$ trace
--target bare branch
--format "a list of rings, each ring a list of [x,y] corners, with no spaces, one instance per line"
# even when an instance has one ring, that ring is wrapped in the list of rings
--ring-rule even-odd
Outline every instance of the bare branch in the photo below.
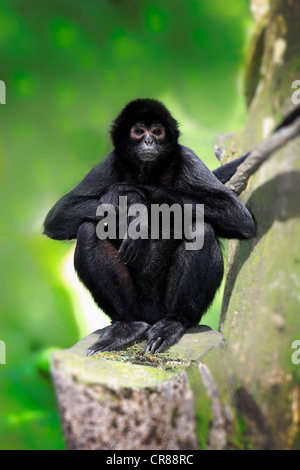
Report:
[[[250,176],[256,172],[262,163],[266,161],[270,155],[281,148],[289,141],[300,135],[300,116],[290,124],[279,129],[270,135],[259,144],[250,154],[247,158],[237,169],[235,173],[225,185],[235,192],[236,194],[240,194],[245,189]]]

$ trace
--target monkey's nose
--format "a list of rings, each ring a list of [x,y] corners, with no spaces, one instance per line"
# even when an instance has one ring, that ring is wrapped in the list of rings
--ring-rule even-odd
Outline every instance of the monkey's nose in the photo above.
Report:
[[[153,141],[152,137],[148,136],[146,136],[144,140],[144,143],[149,146],[155,145],[154,144],[154,139]]]

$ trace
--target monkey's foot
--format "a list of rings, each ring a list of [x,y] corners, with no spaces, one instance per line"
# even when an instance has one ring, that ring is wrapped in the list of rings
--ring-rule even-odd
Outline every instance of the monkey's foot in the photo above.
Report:
[[[131,322],[125,322],[119,321],[114,323],[110,326],[106,328],[104,333],[101,335],[100,339],[91,346],[87,351],[86,355],[91,356],[103,351],[108,351],[117,350],[121,348],[127,344],[133,341],[142,339],[146,338],[146,332],[151,326],[144,322],[133,321]]]
[[[147,332],[147,343],[145,351],[153,353],[156,352],[160,352],[166,349],[179,341],[179,339],[184,335],[185,328],[180,322],[171,320],[163,319],[154,324]]]

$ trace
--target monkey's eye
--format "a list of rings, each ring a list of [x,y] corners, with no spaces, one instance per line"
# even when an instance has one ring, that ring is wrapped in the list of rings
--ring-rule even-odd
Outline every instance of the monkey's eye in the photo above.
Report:
[[[135,130],[134,128],[134,132],[136,135],[140,135],[144,134],[144,130],[140,128],[136,128]]]
[[[162,129],[158,128],[156,129],[155,129],[151,132],[156,136],[161,136],[162,134]]]

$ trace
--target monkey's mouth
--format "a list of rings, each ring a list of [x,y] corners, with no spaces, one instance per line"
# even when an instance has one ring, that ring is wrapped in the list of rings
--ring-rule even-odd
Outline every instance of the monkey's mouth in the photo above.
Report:
[[[154,160],[156,159],[158,155],[158,151],[153,149],[144,149],[140,152],[139,156],[140,155],[141,160],[145,161],[149,161]]]

